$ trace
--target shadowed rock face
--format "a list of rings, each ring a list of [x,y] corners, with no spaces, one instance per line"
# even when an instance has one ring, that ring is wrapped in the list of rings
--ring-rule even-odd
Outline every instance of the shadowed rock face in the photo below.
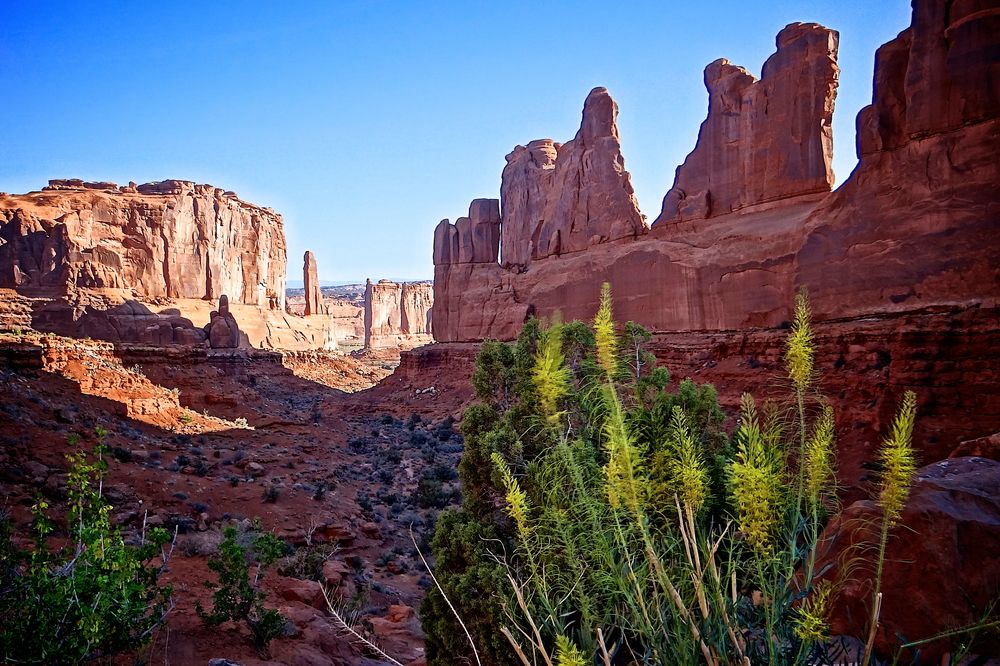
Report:
[[[833,185],[831,123],[840,72],[836,62],[839,34],[817,24],[792,23],[777,35],[777,51],[764,64],[760,81],[743,69],[722,58],[705,67],[705,84],[709,94],[708,116],[701,126],[696,147],[677,170],[674,183],[664,199],[661,213],[654,224],[722,215],[747,206],[808,193],[828,192]]]
[[[284,309],[286,248],[281,215],[241,200],[232,192],[183,180],[117,187],[112,183],[89,183],[73,180],[53,182],[46,190],[20,195],[0,195],[0,287],[13,287],[32,295],[66,296],[80,289],[113,289],[138,298],[218,298],[222,293],[232,294],[235,302]]]
[[[317,265],[315,257],[311,251],[306,251],[304,257],[303,275],[304,279],[305,304],[304,313],[307,316],[317,314],[326,314],[327,310],[324,304],[319,282],[318,278]]]

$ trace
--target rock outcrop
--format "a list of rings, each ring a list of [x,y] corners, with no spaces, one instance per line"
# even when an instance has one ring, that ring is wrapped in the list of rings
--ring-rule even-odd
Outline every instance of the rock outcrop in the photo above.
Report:
[[[526,271],[518,264],[435,262],[434,338],[442,343],[514,338],[529,315],[587,320],[595,316],[602,282],[613,284],[616,320],[640,323],[665,339],[682,339],[688,356],[667,364],[677,377],[689,375],[727,387],[735,401],[743,390],[758,391],[762,375],[732,365],[778,360],[796,290],[806,288],[811,298],[825,374],[855,363],[872,378],[839,377],[829,394],[851,434],[841,439],[845,483],[855,483],[865,475],[862,465],[904,388],[921,388],[920,446],[927,462],[945,457],[959,442],[1000,432],[1000,405],[988,388],[1000,372],[994,321],[1000,302],[1000,161],[1000,74],[996,65],[1000,44],[1000,12],[955,5],[947,13],[934,0],[915,1],[912,26],[878,52],[873,105],[859,113],[859,165],[843,185],[829,194],[820,98],[832,101],[834,33],[816,26],[790,25],[779,38],[779,53],[770,60],[762,81],[746,85],[780,90],[796,81],[808,93],[798,102],[783,93],[767,97],[769,118],[798,118],[800,103],[812,108],[812,151],[796,140],[757,137],[771,153],[768,163],[818,166],[816,178],[767,179],[726,191],[757,192],[769,181],[773,200],[734,198],[736,210],[657,224],[637,239],[593,245],[583,251],[531,259]],[[526,151],[514,151],[505,172],[512,182],[533,180],[533,193],[556,187],[535,172]],[[953,100],[969,100],[943,116],[933,89]],[[688,165],[711,144],[705,131]],[[761,165],[760,172],[741,176],[750,179],[778,172]],[[864,396],[856,406],[841,404],[856,393]],[[799,52],[805,66],[797,70],[791,54]],[[814,183],[797,191],[781,183]],[[506,216],[501,222],[502,244],[506,247]]]
[[[208,340],[208,334],[205,329],[196,327],[189,318],[184,317],[179,310],[170,308],[156,314],[145,305],[135,300],[129,300],[106,311],[88,306],[84,315],[77,320],[77,336],[117,342],[127,342],[161,346],[174,344],[191,345],[202,345]]]
[[[1000,545],[1000,462],[976,457],[964,457],[940,461],[919,470],[896,529],[891,533],[886,552],[886,564],[882,581],[883,599],[875,650],[884,657],[891,658],[900,636],[915,642],[981,621],[1000,584],[1000,560],[995,556]],[[874,502],[865,500],[851,504],[826,527],[821,544],[827,551],[818,564],[819,571],[831,565],[830,578],[841,583],[831,611],[830,624],[832,633],[864,637],[870,615],[875,553],[879,539],[880,513]],[[950,651],[946,639],[920,646],[920,663],[942,663],[943,654]],[[972,653],[996,655],[1000,642],[994,637],[980,635],[973,646]]]
[[[433,284],[428,282],[403,283],[401,293],[401,307],[400,328],[403,333],[416,335],[432,333],[432,325],[431,321],[433,301]]]
[[[41,192],[0,196],[0,287],[11,287],[30,295],[65,296],[83,290],[117,291],[123,298],[200,298],[214,300],[224,293],[232,295],[235,302],[284,310],[286,247],[281,216],[270,209],[250,204],[219,188],[177,180],[118,187],[113,183],[91,183],[75,180],[54,180]]]
[[[396,283],[386,279],[373,284],[369,278],[366,285],[364,305],[364,346],[368,349],[391,347],[410,347],[431,341],[431,317],[433,302],[433,286],[429,283]]]
[[[564,144],[557,144],[548,139],[532,141],[526,146],[517,146],[508,156],[501,183],[501,199],[503,203],[501,233],[504,267],[525,266],[529,260],[581,251],[595,244],[642,235],[646,230],[622,156],[617,124],[618,107],[605,88],[594,88],[585,101],[580,128],[574,139]]]
[[[324,304],[319,282],[318,277],[317,265],[315,257],[311,251],[306,251],[304,255],[303,276],[304,282],[305,300],[304,315],[307,316],[319,314],[326,314],[327,310]]]
[[[229,310],[228,296],[224,294],[219,298],[219,310],[211,312],[209,322],[205,328],[210,347],[214,349],[229,349],[249,346],[249,342],[246,337],[240,330],[235,318]]]
[[[745,69],[720,58],[706,67],[704,78],[709,94],[708,116],[701,126],[696,147],[677,170],[674,183],[664,199],[661,213],[653,225],[678,220],[711,218],[757,204],[810,193],[829,192],[833,184],[831,123],[839,76],[837,61],[839,33],[816,24],[792,23],[776,36],[777,50],[764,64],[760,81]]]

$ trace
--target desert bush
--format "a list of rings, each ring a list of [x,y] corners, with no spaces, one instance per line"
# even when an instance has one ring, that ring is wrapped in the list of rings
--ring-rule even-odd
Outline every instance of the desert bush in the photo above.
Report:
[[[256,562],[255,572],[251,580],[246,547],[240,544],[237,529],[231,526],[224,529],[224,537],[217,556],[209,559],[208,566],[218,577],[218,583],[206,582],[206,586],[214,590],[212,612],[206,612],[198,602],[196,608],[197,613],[208,626],[217,626],[228,621],[245,623],[251,632],[255,648],[266,657],[269,643],[283,631],[285,620],[278,611],[264,607],[265,593],[260,590],[260,583],[266,569],[285,554],[285,544],[271,533],[265,532],[257,534],[252,541],[252,548]]]
[[[669,378],[642,349],[649,336],[633,323],[617,334],[611,314],[610,290],[606,287],[594,325],[529,322],[515,346],[484,342],[472,380],[480,402],[467,410],[462,426],[466,449],[459,467],[465,496],[461,511],[442,515],[434,540],[436,576],[469,629],[485,663],[791,664],[826,663],[826,609],[834,602],[835,588],[819,582],[815,568],[817,540],[836,498],[833,413],[815,390],[814,354],[807,298],[798,296],[785,356],[792,394],[787,402],[758,406],[749,395],[743,397],[740,425],[730,438],[725,433],[714,389],[686,381],[668,392]],[[438,590],[431,590],[423,607],[429,664],[446,664],[470,647]],[[914,401],[908,394],[886,448],[884,459],[902,461],[894,473],[887,461],[885,474],[899,489],[907,488],[914,468],[906,463]],[[890,520],[889,501],[906,493],[881,491],[880,500]]]
[[[76,663],[109,659],[119,653],[134,650],[147,643],[170,609],[170,588],[158,586],[158,578],[168,557],[164,548],[171,538],[167,530],[155,529],[140,535],[139,546],[128,545],[121,533],[109,520],[111,508],[101,493],[107,468],[104,445],[98,444],[89,457],[83,451],[69,455],[67,534],[69,540],[63,548],[50,545],[50,538],[59,534],[48,503],[39,497],[33,507],[33,547],[25,551],[14,545],[12,525],[7,518],[0,519],[0,662],[21,664]]]

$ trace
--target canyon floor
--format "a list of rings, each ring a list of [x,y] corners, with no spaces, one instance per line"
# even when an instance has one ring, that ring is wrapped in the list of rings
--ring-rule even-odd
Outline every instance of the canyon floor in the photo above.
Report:
[[[430,583],[409,533],[425,552],[438,511],[458,499],[455,469],[463,444],[453,425],[459,407],[472,396],[467,383],[404,367],[376,387],[399,363],[399,353],[300,352],[285,355],[257,350],[212,350],[188,347],[158,348],[76,339],[18,329],[0,335],[0,482],[6,510],[22,530],[31,523],[30,508],[39,492],[55,506],[65,503],[65,477],[71,434],[80,436],[80,447],[91,450],[102,427],[112,458],[104,495],[113,503],[113,518],[132,539],[146,526],[163,525],[178,534],[163,580],[173,585],[173,610],[143,657],[145,663],[195,664],[223,658],[239,663],[374,664],[327,612],[323,586],[354,627],[403,663],[419,663],[424,648],[415,609]],[[269,661],[258,656],[244,627],[205,628],[195,611],[196,601],[210,608],[208,557],[217,551],[225,526],[234,525],[244,534],[254,531],[255,520],[294,547],[294,552],[264,576],[267,603],[288,618],[284,636],[273,641]]]

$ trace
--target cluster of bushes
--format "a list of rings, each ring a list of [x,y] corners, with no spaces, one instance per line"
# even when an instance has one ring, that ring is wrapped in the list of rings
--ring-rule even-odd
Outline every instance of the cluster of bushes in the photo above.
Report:
[[[479,400],[463,416],[465,451],[459,466],[464,498],[460,510],[442,513],[432,542],[440,589],[431,589],[421,609],[429,665],[445,665],[472,651],[487,665],[544,663],[553,666],[593,664],[828,664],[826,617],[837,589],[816,572],[816,544],[836,500],[833,412],[815,389],[812,336],[806,297],[799,295],[785,355],[791,389],[788,401],[760,404],[744,395],[738,429],[727,435],[714,389],[685,380],[671,392],[669,375],[644,348],[650,334],[631,322],[616,332],[611,313],[610,289],[606,287],[594,325],[528,322],[515,344],[483,343],[472,380]],[[915,467],[910,441],[916,400],[909,392],[881,452],[882,477],[876,499],[882,511],[882,545],[875,557],[881,573],[885,544],[904,504]],[[862,660],[868,664],[878,620],[879,580],[876,576],[871,623]]]

